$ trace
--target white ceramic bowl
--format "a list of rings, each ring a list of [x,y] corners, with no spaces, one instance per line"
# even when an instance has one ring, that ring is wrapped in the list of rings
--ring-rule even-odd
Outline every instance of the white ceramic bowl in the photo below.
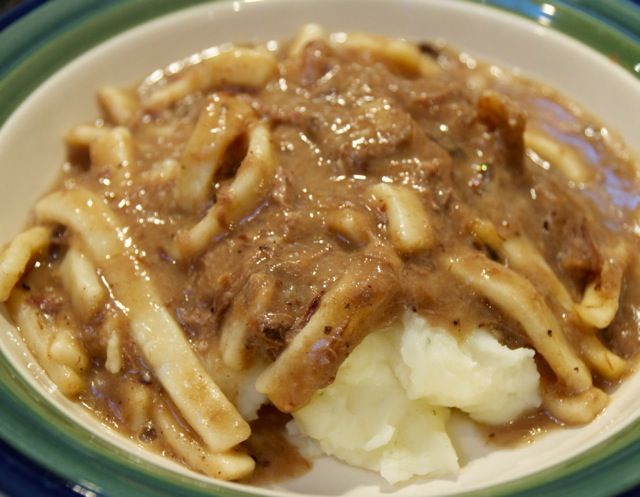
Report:
[[[248,1],[199,5],[147,22],[107,40],[63,67],[28,96],[0,129],[0,240],[9,240],[25,224],[30,207],[52,182],[65,155],[61,137],[73,124],[94,119],[98,114],[94,96],[96,88],[104,84],[129,85],[159,67],[209,46],[230,41],[256,41],[290,37],[302,23],[314,21],[333,31],[363,30],[415,40],[442,38],[473,55],[530,76],[560,90],[617,130],[631,147],[640,150],[639,118],[640,104],[640,82],[608,58],[565,35],[515,15],[482,5],[446,0],[404,0],[400,2],[377,0],[275,0],[256,2]],[[225,483],[214,483],[169,461],[148,454],[120,436],[105,429],[73,403],[62,397],[35,365],[9,323],[0,318],[0,350],[14,368],[42,397],[98,438],[133,453],[133,460],[148,461],[163,468],[159,473],[170,479],[192,479],[191,485],[217,492],[221,489],[238,490],[257,495],[348,495],[354,497],[451,495],[512,482],[532,473],[559,467],[635,423],[640,415],[640,374],[629,378],[615,393],[610,407],[593,422],[583,428],[557,430],[522,448],[494,450],[470,461],[457,478],[442,480],[415,480],[404,486],[390,487],[374,474],[345,466],[329,458],[318,461],[312,471],[303,477],[266,490]],[[47,466],[68,478],[77,478],[52,463]],[[96,490],[108,493],[114,491],[103,481]],[[543,479],[522,484],[526,487],[547,481]],[[74,451],[74,447],[63,447],[61,451]]]

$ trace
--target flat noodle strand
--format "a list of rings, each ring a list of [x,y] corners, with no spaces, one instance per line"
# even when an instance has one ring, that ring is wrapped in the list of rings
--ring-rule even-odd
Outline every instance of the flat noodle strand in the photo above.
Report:
[[[92,317],[99,309],[107,297],[105,288],[101,284],[94,266],[77,248],[71,246],[67,251],[60,266],[60,274],[63,286],[70,297],[72,306],[75,312],[85,321]]]
[[[369,52],[376,58],[392,67],[396,67],[411,75],[434,75],[442,72],[441,67],[433,60],[422,54],[415,44],[399,39],[391,39],[360,32],[353,32],[340,37],[334,37],[335,47],[344,47],[352,50]]]
[[[208,211],[206,215],[190,230],[180,233],[177,238],[177,249],[172,250],[181,258],[191,257],[203,251],[211,239],[229,229],[230,224],[240,221],[244,217],[250,214],[262,203],[270,188],[274,178],[276,167],[276,158],[271,142],[269,130],[262,124],[258,123],[251,129],[247,154],[243,160],[231,184],[219,192],[216,202]]]
[[[177,178],[174,193],[177,203],[184,209],[191,211],[198,209],[211,192],[213,179],[223,163],[225,154],[232,142],[244,134],[247,127],[247,123],[250,118],[256,119],[255,114],[248,104],[241,100],[232,96],[216,94],[210,97],[207,103],[201,112],[199,118],[182,154],[180,174]]]
[[[527,276],[532,282],[552,295],[555,300],[567,311],[572,312],[574,303],[568,291],[548,264],[542,255],[526,236],[522,235],[507,239],[503,239],[498,233],[494,225],[489,221],[477,219],[473,224],[471,231],[477,239],[497,253],[505,264],[516,269]]]
[[[449,258],[449,269],[452,274],[469,285],[489,300],[504,312],[521,323],[536,350],[543,356],[562,382],[574,393],[582,392],[592,387],[592,379],[589,369],[573,350],[567,340],[559,323],[544,301],[542,296],[527,279],[515,272],[491,260],[483,254],[478,252],[466,251]]]
[[[371,194],[383,204],[387,220],[389,236],[395,248],[401,253],[410,253],[430,249],[436,242],[436,237],[427,213],[417,193],[408,187],[383,183],[379,183],[370,188]]]
[[[222,453],[216,453],[212,452],[192,438],[185,434],[183,429],[173,418],[169,410],[164,406],[156,405],[153,414],[155,424],[168,444],[179,457],[183,459],[193,468],[211,477],[226,480],[236,480],[251,474],[255,465],[254,460],[243,452],[230,450]]]
[[[576,311],[582,320],[587,324],[599,329],[603,329],[610,325],[616,315],[618,310],[624,272],[629,258],[628,249],[625,244],[621,243],[610,251],[609,257],[605,259],[600,275],[588,284],[585,290],[581,301],[576,307]]]
[[[0,302],[4,302],[9,298],[11,291],[22,276],[30,259],[49,245],[51,233],[49,229],[40,226],[36,226],[27,230],[15,237],[0,255]]]
[[[590,182],[594,177],[593,172],[587,167],[579,153],[569,146],[552,139],[542,132],[537,130],[527,129],[524,134],[524,139],[526,147],[532,149],[535,153],[551,163],[553,167],[556,167],[568,180],[579,184]]]
[[[559,395],[553,391],[543,388],[543,399],[544,405],[550,413],[556,418],[566,423],[573,424],[584,424],[593,420],[607,405],[609,400],[609,396],[599,388],[591,387],[585,391],[574,396],[570,397]]]
[[[328,292],[321,300],[317,310],[288,346],[258,379],[256,386],[258,390],[268,396],[275,406],[283,412],[291,412],[305,405],[311,398],[315,391],[332,383],[339,365],[370,331],[371,320],[384,311],[400,288],[392,267],[388,263],[377,265],[361,263],[351,268]],[[314,370],[314,375],[306,374],[307,369]]]
[[[156,112],[172,105],[179,100],[196,91],[208,91],[212,89],[229,86],[256,89],[262,87],[276,71],[277,64],[274,55],[264,50],[249,48],[233,48],[229,50],[222,50],[194,65],[186,67],[177,79],[163,86],[155,84],[142,86],[142,92],[141,99],[143,107],[147,110]]]
[[[489,247],[498,254],[503,263],[523,274],[542,292],[551,296],[562,308],[570,319],[576,319],[576,314],[580,315],[580,305],[576,305],[566,288],[546,262],[542,255],[533,245],[529,239],[522,235],[504,240],[500,236],[492,223],[484,220],[476,220],[473,225],[472,232],[477,239]],[[625,360],[606,348],[595,335],[597,329],[589,324],[580,327],[580,329],[572,339],[581,356],[588,364],[592,368],[607,379],[614,380],[618,379],[627,371],[627,364]],[[617,312],[617,299],[615,308]]]
[[[27,346],[47,375],[60,390],[65,395],[73,397],[80,393],[84,388],[85,379],[84,375],[88,361],[87,357],[74,338],[70,330],[54,326],[36,307],[28,302],[29,293],[23,290],[18,289],[12,293],[7,305],[9,310]]]
[[[154,286],[130,248],[126,248],[124,232],[116,216],[101,198],[86,190],[79,188],[72,191],[62,191],[51,194],[37,203],[35,210],[39,221],[61,223],[75,231],[84,242],[86,253],[104,273],[113,294],[129,318],[132,336],[153,371],[185,419],[213,452],[224,452],[249,437],[250,428],[201,365],[179,327],[165,307]]]

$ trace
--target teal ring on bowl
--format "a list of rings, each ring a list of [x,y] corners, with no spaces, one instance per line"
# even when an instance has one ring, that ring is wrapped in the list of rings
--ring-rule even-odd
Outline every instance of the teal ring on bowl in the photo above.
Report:
[[[0,357],[0,437],[32,460],[58,475],[96,494],[116,497],[151,495],[171,497],[179,495],[237,497],[250,494],[194,480],[157,467],[111,445],[78,425],[47,402],[16,372],[4,357]],[[84,51],[114,35],[147,20],[204,1],[200,0],[184,0],[179,3],[171,0],[70,0],[48,2],[0,34],[0,123],[4,122],[28,95],[51,74]],[[602,496],[614,494],[640,483],[640,423],[635,423],[591,450],[554,467],[518,480],[473,493],[474,496]],[[504,9],[568,34],[610,57],[640,78],[640,10],[629,4],[610,0],[542,1],[525,0],[516,4],[507,0],[479,0],[475,2]],[[543,8],[545,4],[553,6],[553,15]]]

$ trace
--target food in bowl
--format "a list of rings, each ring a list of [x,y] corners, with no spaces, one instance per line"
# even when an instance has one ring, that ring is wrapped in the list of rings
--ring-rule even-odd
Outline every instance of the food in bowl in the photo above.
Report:
[[[321,450],[354,465],[376,470],[393,483],[418,475],[449,476],[460,467],[446,424],[452,408],[499,434],[515,425],[587,424],[606,407],[609,390],[628,373],[639,344],[635,316],[638,289],[635,223],[638,195],[633,163],[622,145],[610,142],[606,128],[552,90],[485,65],[442,44],[417,44],[360,33],[328,33],[313,25],[304,27],[290,43],[215,47],[154,73],[131,89],[104,87],[97,92],[104,118],[72,128],[65,137],[69,153],[59,184],[35,205],[32,226],[7,245],[0,261],[0,296],[34,356],[60,390],[147,448],[161,452],[204,474],[227,480],[249,479],[284,457],[301,471],[307,466],[280,433],[286,421],[292,440],[313,439]],[[281,450],[275,455],[263,450],[276,443]]]

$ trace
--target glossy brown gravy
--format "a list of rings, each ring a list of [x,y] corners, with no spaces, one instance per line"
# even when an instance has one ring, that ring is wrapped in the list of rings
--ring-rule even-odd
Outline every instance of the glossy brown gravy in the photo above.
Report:
[[[291,417],[283,414],[273,407],[265,406],[258,412],[258,420],[251,422],[252,434],[245,444],[249,452],[256,461],[256,469],[246,482],[257,485],[264,485],[298,477],[307,472],[312,467],[312,463],[303,457],[295,446],[289,440],[286,435],[286,423],[291,422]]]
[[[324,41],[313,41],[296,56],[287,56],[286,43],[279,48],[277,73],[260,89],[251,91],[228,85],[190,94],[161,111],[138,111],[127,125],[135,145],[135,163],[95,167],[86,151],[72,147],[58,189],[86,188],[104,197],[124,222],[155,285],[205,367],[231,399],[238,395],[237,379],[220,358],[220,333],[230,315],[241,315],[247,324],[245,352],[248,364],[270,364],[277,360],[307,325],[325,296],[349,273],[358,281],[349,301],[357,309],[372,303],[363,322],[326,326],[322,351],[308,357],[308,369],[291,384],[277,385],[272,401],[284,410],[295,410],[316,390],[330,383],[339,365],[367,333],[396,318],[403,308],[412,308],[461,339],[475,328],[486,328],[509,347],[532,347],[532,340],[517,318],[450,273],[450,257],[468,253],[511,267],[490,244],[479,238],[472,227],[479,219],[491,223],[502,240],[525,237],[546,262],[575,303],[580,301],[589,283],[602,278],[604,267],[621,280],[616,318],[596,335],[605,346],[624,359],[634,359],[640,346],[637,217],[639,200],[636,164],[611,133],[593,117],[552,90],[440,45],[422,45],[426,55],[441,71],[425,76],[376,58],[371,52],[337,48]],[[170,252],[177,233],[194,225],[215,202],[222,201],[248,149],[247,137],[236,139],[226,151],[225,163],[212,183],[208,199],[191,212],[177,206],[171,198],[176,179],[158,173],[165,166],[179,169],[183,152],[200,116],[212,99],[243,102],[269,129],[278,164],[271,191],[252,212],[209,241],[203,253],[182,261]],[[100,417],[144,445],[172,456],[149,420],[133,420],[126,385],[144,385],[152,395],[151,406],[166,396],[134,343],[125,337],[123,366],[119,375],[106,373],[104,325],[109,314],[119,314],[112,304],[86,322],[79,321],[65,296],[57,269],[66,249],[68,233],[60,229],[50,250],[26,277],[20,291],[29,293],[29,302],[54,322],[72,323],[92,362],[80,401]],[[285,418],[264,407],[246,447],[258,464],[250,482],[258,484],[299,475],[310,467],[281,433]],[[434,243],[419,250],[398,250],[389,221],[389,207],[372,198],[371,188],[378,184],[397,185],[413,192],[428,215]],[[578,157],[588,180],[580,183],[568,178],[559,167],[525,145],[524,130],[535,129]],[[489,442],[509,446],[551,428],[553,419],[543,407],[508,426],[482,428]],[[566,312],[541,281],[531,281],[560,322],[569,341],[581,356],[580,335],[588,327]],[[538,354],[544,388],[569,397],[573,394]],[[597,384],[608,388],[619,380],[606,380],[591,366]],[[100,129],[115,124],[106,117],[96,123]],[[116,323],[128,337],[126,319]]]

